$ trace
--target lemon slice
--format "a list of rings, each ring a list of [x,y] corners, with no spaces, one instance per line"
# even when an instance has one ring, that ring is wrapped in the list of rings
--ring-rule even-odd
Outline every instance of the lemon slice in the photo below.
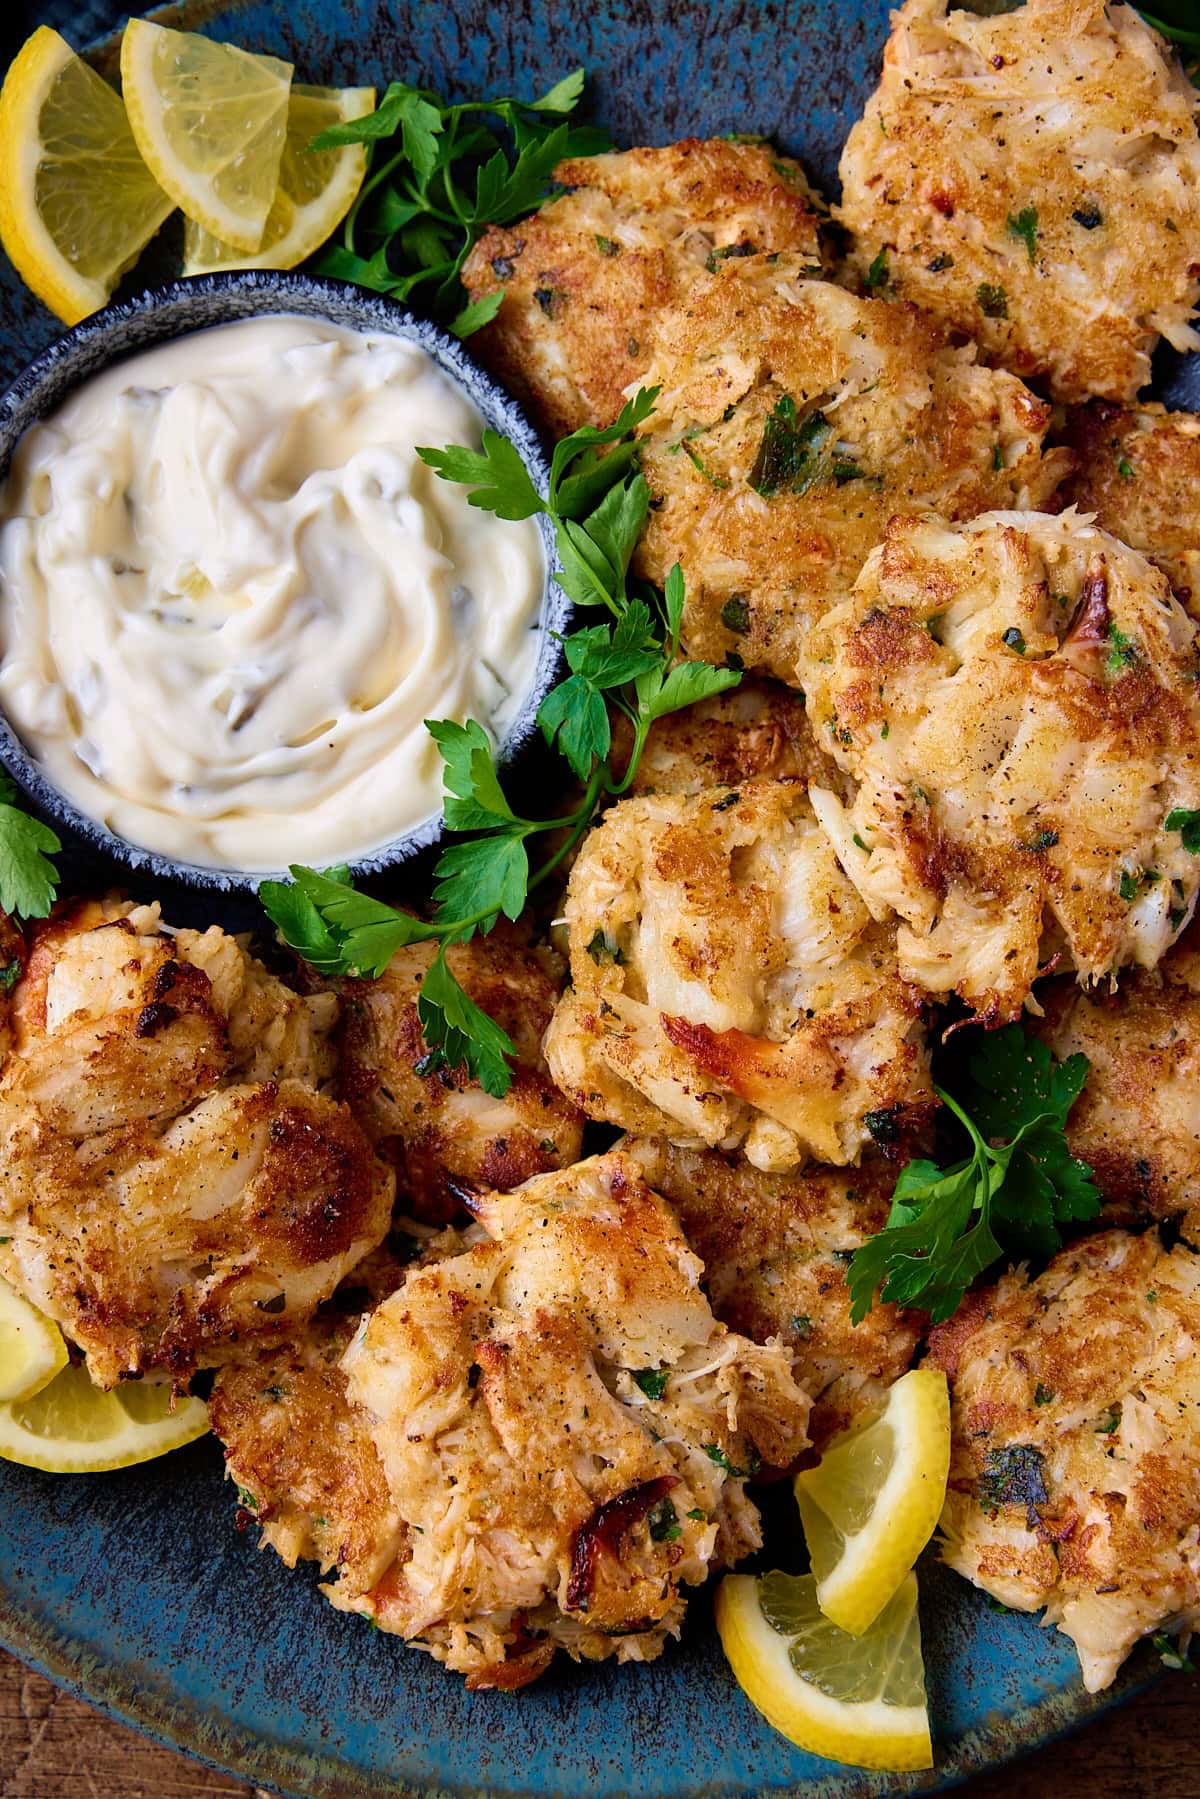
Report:
[[[310,154],[306,147],[319,132],[334,124],[358,119],[375,109],[374,88],[330,89],[293,84],[288,109],[286,138],[279,171],[279,184],[257,252],[244,251],[223,242],[189,219],[185,225],[184,274],[193,275],[234,268],[292,269],[305,260],[328,239],[349,210],[361,186],[367,166],[367,146],[358,144]]]
[[[26,1400],[39,1392],[67,1365],[68,1353],[62,1334],[51,1320],[31,1305],[6,1282],[0,1279],[0,1402]]]
[[[726,1576],[717,1592],[716,1619],[723,1648],[741,1688],[772,1725],[801,1748],[830,1759],[872,1769],[898,1772],[930,1768],[933,1763],[921,1648],[916,1576],[909,1573],[867,1634],[853,1638],[827,1619],[818,1605],[814,1578],[771,1573],[758,1578],[742,1575]]]
[[[276,190],[285,139],[292,64],[134,18],[125,26],[121,57],[122,84],[129,121],[141,155],[158,182],[189,218],[223,241],[247,251],[258,250]]]
[[[24,282],[67,324],[73,324],[105,304],[119,279],[172,210],[172,202],[153,179],[138,152],[121,99],[52,29],[43,26],[33,33],[10,66],[0,96],[0,241]]]
[[[856,1635],[866,1631],[887,1605],[932,1535],[944,1503],[950,1456],[950,1410],[946,1377],[940,1370],[921,1369],[908,1372],[890,1388],[884,1410],[874,1420],[831,1443],[817,1467],[796,1476],[795,1487],[822,1610],[841,1629]]]
[[[127,1383],[109,1392],[94,1386],[82,1366],[67,1365],[35,1396],[0,1405],[0,1458],[54,1473],[91,1473],[112,1470],[147,1461],[195,1440],[209,1429],[207,1406],[197,1398],[184,1398],[172,1410],[170,1385],[145,1381]]]

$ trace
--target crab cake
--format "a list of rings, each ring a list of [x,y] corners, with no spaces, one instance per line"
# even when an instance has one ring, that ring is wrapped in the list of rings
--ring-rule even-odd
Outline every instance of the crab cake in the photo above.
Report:
[[[1167,1254],[1155,1234],[1139,1237],[1111,1230],[1062,1251],[1036,1281],[1019,1271],[970,1298],[957,1315],[932,1333],[929,1360],[949,1376],[952,1405],[952,1455],[947,1498],[941,1521],[943,1560],[1003,1604],[1019,1611],[1039,1610],[1074,1641],[1088,1691],[1104,1689],[1139,1638],[1167,1623],[1196,1626],[1200,1610],[1200,1257],[1183,1245]]]
[[[662,387],[655,411],[641,429],[642,465],[655,497],[636,563],[640,572],[661,585],[676,560],[687,578],[683,634],[689,654],[771,673],[794,686],[806,632],[846,595],[894,512],[929,508],[955,520],[995,508],[1045,505],[1072,462],[1068,451],[1041,453],[1050,410],[1013,376],[977,366],[973,348],[950,349],[935,325],[911,307],[857,297],[827,282],[807,280],[802,258],[757,256],[731,262],[698,277],[688,298],[665,316],[650,379]]]
[[[169,932],[155,908],[81,901],[35,929],[26,967],[9,1003],[10,1050],[0,1077],[0,1273],[57,1322],[85,1352],[92,1377],[102,1385],[158,1368],[183,1381],[195,1367],[219,1362],[234,1343],[301,1324],[387,1231],[393,1184],[347,1109],[317,1090],[310,1076],[333,1065],[328,1035],[338,1010],[333,996],[294,994],[222,932]]]
[[[630,788],[632,794],[695,793],[712,786],[734,787],[751,780],[793,778],[826,782],[837,779],[836,766],[810,727],[804,695],[775,681],[746,676],[739,685],[662,718],[652,726]],[[620,713],[614,721],[614,751],[618,768],[623,769],[634,732]]]
[[[405,1548],[405,1531],[391,1500],[365,1414],[349,1401],[341,1360],[358,1327],[361,1315],[400,1288],[412,1267],[409,1248],[431,1260],[462,1249],[462,1239],[452,1231],[388,1241],[353,1269],[352,1286],[343,1287],[294,1338],[240,1352],[218,1370],[209,1404],[211,1427],[224,1446],[227,1476],[237,1485],[240,1529],[253,1522],[260,1526],[262,1544],[270,1544],[289,1568],[302,1559],[316,1560],[325,1575],[335,1570],[343,1596],[367,1591]]]
[[[1067,1132],[1071,1153],[1090,1164],[1112,1222],[1144,1222],[1185,1213],[1187,1235],[1200,1239],[1200,933],[1195,923],[1155,971],[1126,974],[1116,992],[1085,993],[1071,981],[1056,980],[1038,991],[1045,1016],[1033,1022],[1037,1033],[1059,1059],[1082,1052],[1091,1064],[1087,1081],[1069,1116]]]
[[[891,927],[877,925],[843,873],[799,782],[760,782],[688,795],[654,795],[620,802],[586,839],[572,871],[565,907],[574,988],[560,1001],[544,1043],[551,1072],[590,1116],[688,1146],[740,1148],[757,1167],[785,1171],[813,1157],[836,1165],[854,1161],[871,1138],[868,1118],[888,1114],[893,1137],[924,1115],[932,1099],[918,994],[898,975]]]
[[[665,1203],[647,1187],[634,1160],[614,1152],[477,1202],[488,1240],[411,1274],[403,1287],[371,1314],[344,1357],[349,1399],[367,1418],[392,1508],[408,1532],[406,1549],[367,1593],[328,1588],[334,1605],[367,1615],[468,1676],[471,1687],[517,1688],[538,1677],[561,1646],[576,1658],[649,1661],[679,1629],[685,1588],[759,1546],[759,1521],[743,1482],[759,1461],[785,1468],[805,1446],[809,1401],[792,1377],[790,1355],[778,1342],[758,1347],[716,1322],[699,1285],[700,1270]]]
[[[513,931],[501,928],[488,936],[446,949],[448,967],[472,999],[508,1033],[517,1050],[511,1088],[502,1100],[491,1096],[461,1068],[436,1067],[424,1041],[417,1009],[418,990],[437,947],[427,942],[399,950],[380,979],[344,982],[340,1077],[341,1091],[379,1154],[396,1170],[400,1208],[426,1222],[444,1222],[462,1211],[458,1183],[504,1189],[579,1159],[583,1116],[550,1080],[540,1045],[563,982],[563,964],[550,950],[527,947]]]
[[[815,632],[804,666],[812,719],[858,790],[851,804],[814,787],[814,804],[845,869],[877,917],[900,914],[899,959],[904,974],[935,994],[957,992],[988,1022],[1017,1016],[1040,969],[1056,963],[1092,983],[1132,964],[1153,967],[1191,916],[1200,882],[1200,858],[1188,850],[1179,826],[1200,803],[1200,713],[1195,630],[1160,574],[1140,555],[1068,512],[1061,517],[996,513],[954,530],[934,518],[896,518],[849,600]]]
[[[1167,46],[1131,6],[1096,0],[1027,0],[1016,9],[977,11],[942,0],[908,0],[896,16],[880,86],[848,138],[841,161],[842,221],[855,237],[854,264],[867,281],[921,305],[943,323],[974,338],[988,356],[1071,403],[1094,395],[1128,403],[1150,377],[1150,356],[1161,334],[1178,349],[1200,348],[1200,338],[1188,321],[1200,292],[1200,143],[1195,90]]]
[[[567,191],[515,226],[489,229],[472,250],[462,273],[472,301],[501,289],[505,295],[496,320],[474,335],[471,346],[555,437],[585,425],[607,425],[620,411],[625,387],[640,380],[649,365],[663,310],[685,299],[698,273],[754,251],[795,250],[814,274],[822,274],[818,205],[798,165],[762,144],[690,139],[660,149],[641,148],[563,162],[554,173]]]
[[[1145,554],[1163,571],[1180,601],[1193,617],[1200,618],[1200,416],[1184,412],[1172,413],[1152,402],[1129,410],[1100,400],[1075,412],[1069,421],[1068,441],[1078,457],[1079,469],[1064,490],[1064,498],[1083,512],[1094,514],[1097,524]]]
[[[808,1430],[816,1449],[881,1407],[888,1388],[910,1366],[925,1325],[924,1317],[878,1302],[859,1325],[852,1325],[845,1274],[849,1254],[886,1225],[896,1171],[878,1159],[850,1172],[814,1166],[800,1174],[771,1175],[717,1152],[677,1149],[662,1140],[626,1139],[621,1148],[639,1162],[650,1185],[670,1203],[689,1243],[705,1265],[704,1283],[717,1318],[757,1343],[778,1338],[792,1350],[797,1380],[814,1399]]]

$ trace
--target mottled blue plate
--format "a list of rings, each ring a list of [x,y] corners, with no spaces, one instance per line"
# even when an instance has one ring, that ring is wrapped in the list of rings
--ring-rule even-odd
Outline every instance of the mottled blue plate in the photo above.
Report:
[[[237,1530],[217,1446],[209,1440],[136,1472],[74,1480],[0,1465],[0,1638],[24,1658],[120,1718],[255,1782],[310,1799],[374,1795],[504,1795],[506,1799],[760,1799],[767,1794],[846,1799],[938,1789],[1041,1743],[1148,1679],[1155,1661],[1144,1651],[1101,1699],[1084,1694],[1069,1643],[1027,1618],[997,1615],[977,1593],[931,1562],[922,1571],[922,1619],[939,1767],[932,1777],[883,1777],[841,1768],[791,1749],[741,1698],[722,1662],[705,1593],[693,1599],[682,1643],[650,1668],[559,1668],[520,1697],[469,1693],[428,1659],[325,1605],[309,1573],[292,1574]],[[158,15],[293,58],[303,78],[336,84],[413,77],[454,94],[540,91],[578,62],[593,72],[594,111],[621,142],[664,142],[689,132],[764,131],[801,156],[826,191],[832,189],[840,144],[874,81],[886,27],[885,0],[304,0],[191,1]],[[4,0],[0,47],[10,53],[38,21],[60,26],[77,45],[114,27],[124,11],[110,0],[53,0],[37,6]],[[0,377],[7,379],[55,334],[55,323],[0,271]],[[768,1507],[769,1559],[787,1566],[797,1526],[786,1487]],[[1183,404],[1200,404],[1199,374],[1164,358],[1157,391]],[[104,870],[82,864],[80,878],[104,879]]]

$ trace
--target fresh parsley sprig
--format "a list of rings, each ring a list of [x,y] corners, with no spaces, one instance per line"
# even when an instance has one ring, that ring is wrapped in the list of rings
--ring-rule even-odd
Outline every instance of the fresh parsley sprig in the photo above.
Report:
[[[542,700],[537,719],[547,744],[559,751],[584,788],[578,803],[561,816],[534,820],[515,812],[502,783],[488,735],[477,722],[426,721],[444,762],[444,824],[459,837],[442,851],[435,868],[431,919],[418,918],[354,890],[343,867],[325,872],[293,865],[293,884],[266,882],[258,890],[265,909],[288,945],[322,974],[378,976],[401,946],[431,940],[439,946],[419,992],[418,1011],[429,1055],[425,1067],[463,1067],[491,1093],[502,1097],[511,1082],[511,1040],[466,994],[446,963],[445,948],[519,916],[532,892],[553,876],[589,826],[600,803],[628,791],[654,721],[739,683],[738,671],[678,659],[685,584],[678,565],[669,572],[663,594],[630,592],[628,567],[650,505],[648,485],[636,464],[635,427],[652,412],[656,390],[642,390],[608,429],[581,428],[556,446],[544,499],[509,440],[485,430],[480,451],[459,447],[418,451],[440,477],[470,487],[469,504],[514,521],[544,513],[551,519],[561,566],[555,577],[576,606],[601,616],[562,639],[569,675]],[[610,707],[624,713],[633,728],[632,749],[620,776],[613,766]],[[530,869],[529,842],[554,833],[556,843],[536,869]]]
[[[435,93],[393,81],[374,113],[323,130],[307,148],[316,152],[350,144],[367,144],[371,158],[367,178],[343,225],[341,244],[328,246],[317,266],[319,272],[406,300],[425,288],[430,310],[463,337],[494,317],[502,298],[502,289],[466,306],[460,275],[467,255],[488,226],[509,224],[537,208],[545,196],[556,165],[565,158],[591,154],[609,147],[607,133],[566,123],[583,93],[584,71],[578,68],[532,103],[506,97],[449,106]]]
[[[1014,1025],[988,1035],[969,1063],[969,1081],[963,1104],[939,1087],[938,1094],[967,1133],[972,1153],[946,1168],[927,1160],[913,1160],[899,1174],[886,1227],[854,1254],[847,1275],[855,1323],[866,1316],[878,1291],[884,1300],[927,1310],[936,1324],[953,1314],[973,1281],[1005,1253],[1048,1255],[1062,1245],[1061,1226],[1095,1218],[1101,1203],[1088,1165],[1071,1155],[1064,1135],[1067,1117],[1086,1080],[1089,1064],[1082,1054],[1057,1063],[1046,1046]]]
[[[62,850],[61,842],[51,828],[22,809],[15,784],[6,775],[0,774],[0,908],[11,916],[28,919],[44,917],[50,912],[58,886],[57,870],[49,858]]]

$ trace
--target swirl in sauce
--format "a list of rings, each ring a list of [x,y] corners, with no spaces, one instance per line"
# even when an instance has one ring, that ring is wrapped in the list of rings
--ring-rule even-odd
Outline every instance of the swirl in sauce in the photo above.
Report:
[[[135,844],[195,863],[262,873],[295,861],[330,863],[365,854],[440,809],[440,759],[423,719],[476,717],[500,740],[534,679],[545,563],[535,522],[505,522],[468,505],[466,489],[441,481],[416,457],[416,444],[479,443],[482,421],[472,403],[417,344],[383,334],[365,335],[283,314],[206,330],[139,354],[89,381],[55,416],[24,434],[0,503],[0,705],[49,780],[88,814]]]

